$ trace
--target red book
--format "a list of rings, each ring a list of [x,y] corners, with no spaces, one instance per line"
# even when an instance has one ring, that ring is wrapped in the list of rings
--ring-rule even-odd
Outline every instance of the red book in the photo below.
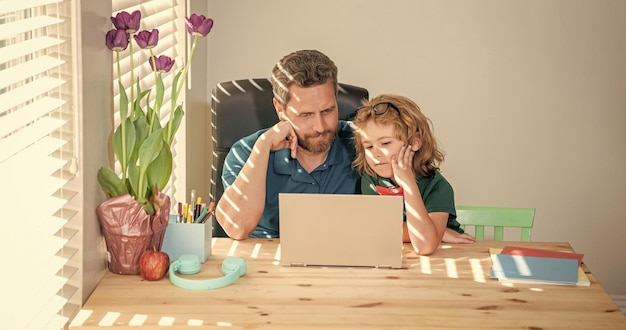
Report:
[[[510,246],[506,246],[502,249],[501,254],[514,255],[537,257],[556,258],[577,259],[580,267],[584,254],[571,253],[541,249],[521,247]]]

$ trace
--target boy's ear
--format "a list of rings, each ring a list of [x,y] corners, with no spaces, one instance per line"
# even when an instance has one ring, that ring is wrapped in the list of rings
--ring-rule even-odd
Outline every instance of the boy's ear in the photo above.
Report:
[[[411,150],[413,151],[417,151],[421,148],[422,144],[421,137],[420,139],[419,132],[415,132],[412,141],[411,146]]]

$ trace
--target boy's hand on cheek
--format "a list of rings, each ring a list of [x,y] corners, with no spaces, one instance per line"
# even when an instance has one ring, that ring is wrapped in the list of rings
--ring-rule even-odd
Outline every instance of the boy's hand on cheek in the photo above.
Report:
[[[414,152],[410,147],[404,146],[399,151],[398,155],[392,157],[392,163],[391,163],[394,176],[394,179],[398,185],[404,187],[412,183],[415,184],[415,177],[414,172],[412,167],[412,163]]]

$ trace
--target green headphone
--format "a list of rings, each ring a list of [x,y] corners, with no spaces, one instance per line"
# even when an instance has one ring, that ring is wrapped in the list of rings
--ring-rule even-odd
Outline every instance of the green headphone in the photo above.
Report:
[[[186,275],[196,274],[200,271],[201,267],[198,256],[194,255],[182,255],[169,266],[169,278],[171,283],[176,286],[181,288],[195,290],[204,290],[221,288],[234,282],[240,277],[245,275],[247,271],[247,267],[244,259],[237,257],[229,257],[224,260],[222,264],[222,271],[225,276],[218,278],[201,280],[197,280],[178,277],[175,272]]]

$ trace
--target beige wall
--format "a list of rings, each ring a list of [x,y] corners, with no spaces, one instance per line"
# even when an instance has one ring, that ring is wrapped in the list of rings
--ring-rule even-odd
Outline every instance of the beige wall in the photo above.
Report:
[[[82,292],[81,296],[84,302],[96,287],[105,272],[106,264],[106,251],[96,213],[96,207],[105,200],[106,196],[97,182],[97,171],[102,166],[108,165],[113,158],[112,150],[108,149],[108,141],[113,130],[111,108],[112,110],[112,60],[111,51],[104,46],[103,31],[109,31],[111,24],[108,13],[111,13],[111,2],[105,1],[84,1],[78,3],[75,19],[80,22],[79,41],[80,46],[77,67],[80,72],[78,79],[77,94],[79,98],[78,105],[83,110],[80,118],[81,136],[81,150],[79,163],[82,183],[83,210],[81,214],[83,218],[82,231],[82,246],[77,253],[82,254],[82,267],[80,277],[82,281]]]
[[[626,202],[626,64],[626,1],[577,1],[567,0],[525,1],[317,0],[227,1],[209,0],[207,14],[216,21],[208,41],[208,86],[221,81],[252,77],[267,77],[276,60],[290,51],[306,48],[320,49],[335,60],[340,69],[340,81],[367,87],[372,95],[389,92],[405,95],[415,100],[434,122],[436,134],[447,154],[442,170],[454,187],[458,204],[470,204],[535,207],[537,211],[533,241],[569,241],[578,252],[585,253],[584,260],[610,294],[626,294],[626,238],[626,218],[621,208]],[[208,173],[192,173],[199,182],[208,182]],[[209,143],[209,137],[192,131],[193,135]]]

